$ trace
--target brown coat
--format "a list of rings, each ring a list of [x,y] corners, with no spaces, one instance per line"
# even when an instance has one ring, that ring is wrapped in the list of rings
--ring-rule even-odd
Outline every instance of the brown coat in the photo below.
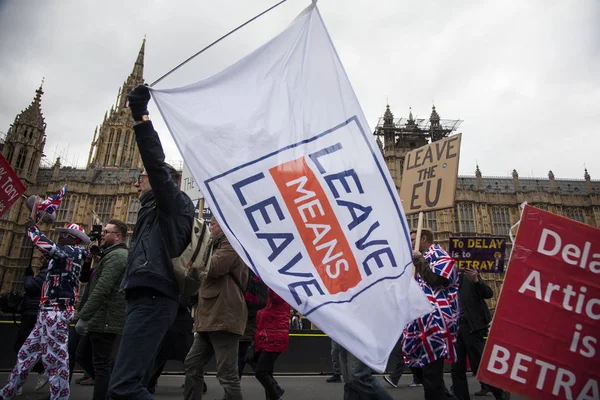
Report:
[[[198,303],[195,317],[194,332],[201,332],[224,331],[242,335],[245,329],[248,312],[244,296],[229,273],[235,276],[245,290],[249,274],[248,269],[226,238],[224,237],[214,246],[207,275],[202,282],[198,295]]]

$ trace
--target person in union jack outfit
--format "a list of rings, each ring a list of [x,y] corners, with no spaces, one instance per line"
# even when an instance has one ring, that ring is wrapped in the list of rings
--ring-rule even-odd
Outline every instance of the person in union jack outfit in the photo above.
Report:
[[[40,302],[40,309],[35,326],[19,350],[16,364],[6,384],[0,391],[0,398],[6,400],[12,399],[23,384],[34,365],[41,359],[44,367],[49,376],[50,388],[50,400],[65,400],[70,398],[69,377],[68,342],[69,324],[73,318],[79,283],[79,278],[82,264],[89,252],[81,245],[87,245],[90,241],[83,228],[76,224],[69,223],[63,228],[55,228],[59,235],[58,244],[52,243],[38,228],[31,219],[26,225],[28,235],[39,250],[50,258],[47,275],[42,287]]]
[[[447,393],[443,378],[444,359],[454,362],[456,358],[455,345],[458,329],[458,276],[455,266],[455,260],[441,247],[434,243],[434,237],[432,232],[428,230],[422,230],[418,250],[413,253],[413,262],[415,266],[415,278],[433,307],[433,311],[408,324],[404,331],[403,336],[402,348],[410,366],[422,368],[423,376],[423,386],[426,400],[451,399],[457,399]],[[414,247],[417,233],[413,232],[411,238]]]

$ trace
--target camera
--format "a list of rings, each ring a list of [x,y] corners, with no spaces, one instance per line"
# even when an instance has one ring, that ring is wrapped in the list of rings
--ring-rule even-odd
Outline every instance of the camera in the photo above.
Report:
[[[102,233],[102,229],[103,229],[102,225],[92,225],[92,229],[88,235],[91,241],[97,243],[91,245],[89,249],[90,252],[93,256],[102,257],[103,253],[103,250],[100,244]]]
[[[103,229],[102,225],[98,224],[99,225],[92,225],[92,229],[89,234],[88,236],[92,242],[96,242],[100,243],[101,238],[102,234],[102,229]]]

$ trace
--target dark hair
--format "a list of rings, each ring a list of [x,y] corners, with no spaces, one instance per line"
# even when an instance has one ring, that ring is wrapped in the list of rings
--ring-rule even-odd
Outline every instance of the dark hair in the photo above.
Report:
[[[421,237],[425,237],[428,243],[434,243],[434,235],[432,231],[427,229],[422,229],[421,232]],[[416,230],[412,230],[414,231],[411,231],[411,235],[414,234],[416,235],[417,231]]]
[[[181,175],[181,173],[171,165],[165,162],[164,167],[166,168],[170,175],[172,181],[178,186],[180,185]],[[147,171],[144,166],[141,172],[146,171],[146,175],[147,175]]]
[[[168,171],[170,175],[172,181],[178,186],[180,185],[181,173],[178,171],[171,165],[167,163],[164,163],[164,165]]]
[[[120,220],[116,219],[112,219],[107,223],[114,225],[122,236],[123,240],[125,240],[127,236],[128,231],[128,227],[126,223]]]

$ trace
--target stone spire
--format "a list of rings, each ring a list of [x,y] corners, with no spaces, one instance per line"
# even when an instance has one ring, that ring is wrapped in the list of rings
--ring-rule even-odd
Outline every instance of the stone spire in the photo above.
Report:
[[[432,107],[432,111],[430,117],[430,121],[432,129],[433,128],[439,128],[440,126],[440,117],[436,110],[436,108],[434,104]]]
[[[41,107],[41,98],[44,93],[43,88],[43,79],[31,103],[31,104],[16,117],[14,122],[10,127],[7,133],[3,149],[3,154],[17,174],[27,185],[35,184],[40,161],[42,157],[46,139],[45,131],[46,126]]]
[[[513,183],[515,191],[516,192],[520,192],[520,188],[519,177],[518,173],[515,168],[512,172]]]
[[[549,183],[549,187],[551,192],[555,192],[557,189],[557,185],[555,180],[555,176],[552,170],[550,170],[548,174]]]
[[[584,171],[585,171],[584,174],[584,179],[589,182],[591,179],[590,175],[589,174],[587,168],[585,168]]]
[[[430,117],[430,137],[432,142],[440,140],[444,138],[446,134],[442,128],[440,121],[440,117],[436,110],[435,105],[432,105],[432,111]]]
[[[414,119],[412,112],[412,107],[409,107],[409,115],[408,120],[406,124],[406,128],[411,130],[415,130],[417,127],[416,121]]]
[[[395,137],[394,116],[392,112],[391,112],[389,104],[386,105],[386,110],[383,117],[384,122],[383,125],[384,137],[383,146],[386,151],[393,151],[395,143]]]
[[[142,44],[137,57],[132,71],[123,85],[119,95],[117,96],[116,109],[121,110],[126,107],[126,100],[127,102],[126,94],[132,90],[136,86],[144,83],[144,79],[143,75],[144,65],[145,48],[146,38],[144,37]]]
[[[127,99],[126,95],[136,86],[144,83],[143,72],[145,47],[146,39],[144,38],[132,71],[118,92],[116,102],[105,115],[104,119],[94,136],[88,158],[88,167],[99,168],[106,167],[129,168],[138,168],[142,166],[132,127],[134,121],[126,105]]]
[[[483,184],[482,174],[478,165],[477,163],[476,165],[476,169],[475,173],[476,179],[476,185],[477,189],[482,190],[484,189]]]
[[[393,120],[394,116],[390,109],[390,107],[388,103],[386,106],[386,110],[383,117],[384,123],[384,125],[393,125]]]
[[[15,123],[25,123],[34,126],[43,130],[45,130],[46,126],[45,122],[41,108],[41,98],[44,93],[43,88],[44,80],[43,78],[39,88],[35,92],[36,94],[32,102],[29,107],[16,117]]]

